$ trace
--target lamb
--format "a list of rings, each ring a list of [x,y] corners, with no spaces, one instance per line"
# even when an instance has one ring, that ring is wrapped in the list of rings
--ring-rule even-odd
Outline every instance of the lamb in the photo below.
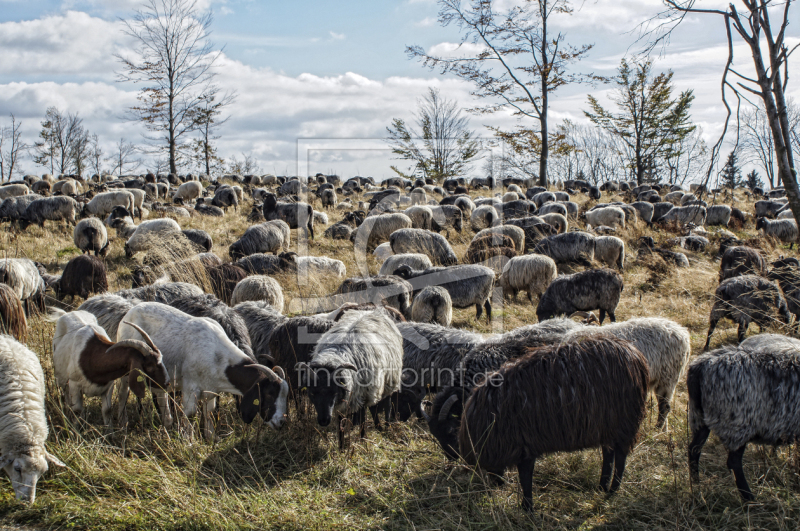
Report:
[[[226,335],[234,345],[240,349],[244,354],[253,360],[255,359],[247,327],[242,317],[227,305],[211,294],[204,294],[199,296],[191,296],[175,298],[167,304],[172,307],[194,317],[205,317],[217,322],[223,329]]]
[[[492,305],[490,300],[495,278],[494,270],[480,265],[461,265],[446,267],[434,267],[423,270],[415,270],[405,265],[397,269],[393,274],[409,281],[416,292],[427,286],[440,286],[447,290],[450,295],[453,308],[466,308],[474,305],[476,309],[476,320],[480,319],[485,307],[487,315],[487,320],[491,320]]]
[[[500,217],[494,207],[490,205],[484,205],[476,208],[470,215],[470,221],[471,227],[474,232],[477,232],[488,227],[491,227],[500,224]]]
[[[762,330],[774,322],[773,314],[777,312],[778,318],[788,325],[790,321],[790,316],[786,302],[777,284],[756,275],[744,275],[724,280],[715,291],[714,304],[711,309],[707,339],[703,350],[708,351],[711,336],[719,320],[726,317],[738,324],[738,341],[743,342],[748,327],[751,322],[755,322]]]
[[[73,301],[76,294],[85,300],[93,293],[100,294],[105,293],[108,289],[107,272],[106,267],[102,260],[88,255],[81,255],[70,259],[57,282],[53,286],[60,301],[68,294]]]
[[[433,212],[429,206],[420,205],[416,205],[405,210],[404,213],[412,222],[412,228],[431,230],[433,219]]]
[[[424,288],[414,297],[411,309],[411,319],[416,322],[431,323],[439,324],[443,326],[450,326],[452,319],[452,301],[449,292],[444,288],[440,286],[428,286]]]
[[[595,337],[590,339],[531,350],[529,354],[497,372],[501,385],[485,384],[475,390],[466,403],[456,445],[454,432],[439,441],[451,456],[457,446],[460,454],[468,464],[478,466],[486,472],[502,475],[507,467],[517,465],[523,492],[523,508],[532,510],[532,478],[535,461],[539,456],[558,451],[572,451],[600,446],[604,454],[599,486],[604,492],[615,493],[620,486],[627,457],[636,442],[638,431],[645,415],[648,372],[646,363],[640,352],[628,342],[606,337]],[[447,418],[451,404],[444,402],[436,413],[438,418]],[[614,471],[610,489],[608,484],[613,466]]]
[[[19,221],[20,228],[24,230],[30,224],[37,224],[44,228],[44,221],[60,221],[65,220],[68,224],[76,225],[76,214],[79,209],[78,203],[70,197],[62,196],[55,196],[33,200],[27,207],[23,215]]]
[[[233,309],[243,318],[247,328],[255,358],[260,363],[275,364],[275,360],[270,350],[269,344],[273,331],[288,319],[282,315],[266,301],[248,301],[237,304]],[[287,380],[291,388],[293,379],[288,375]],[[283,367],[284,371],[289,375],[288,367]]]
[[[427,255],[415,253],[403,254],[393,255],[386,258],[380,268],[379,275],[390,275],[402,265],[407,265],[413,269],[426,269],[434,266],[433,265]]]
[[[26,314],[30,316],[30,302],[40,311],[44,311],[44,295],[46,287],[44,282],[35,263],[31,260],[23,258],[8,258],[0,260],[0,282],[7,284],[14,292],[18,299],[24,303]]]
[[[243,421],[248,424],[258,415],[274,429],[282,427],[286,420],[288,387],[279,368],[274,371],[255,363],[229,340],[219,324],[209,319],[192,317],[178,310],[159,303],[147,302],[135,306],[126,314],[118,331],[118,341],[135,338],[140,334],[127,323],[135,324],[145,330],[162,354],[164,364],[171,378],[170,388],[182,391],[182,416],[193,416],[197,410],[198,400],[204,398],[205,436],[209,438],[213,436],[212,416],[217,398],[202,397],[204,393],[230,393],[242,397],[239,408]],[[161,418],[166,428],[172,426],[172,417],[162,391],[156,390],[161,408]],[[128,392],[124,379],[119,391],[120,419],[124,418]]]
[[[239,199],[237,192],[231,187],[224,186],[217,189],[210,205],[222,208],[224,212],[227,212],[227,208],[233,206],[234,211],[238,211]]]
[[[9,477],[17,500],[31,504],[35,502],[36,484],[38,480],[48,469],[48,464],[60,467],[67,466],[46,450],[45,444],[48,434],[45,406],[45,378],[38,356],[24,345],[7,335],[0,335],[0,411],[0,455],[2,455],[2,465]]]
[[[731,217],[732,210],[730,206],[726,205],[713,205],[706,208],[707,213],[705,222],[705,226],[720,225],[727,228]]]
[[[94,315],[84,311],[64,312],[60,310],[53,310],[49,320],[56,320],[56,327],[52,342],[53,366],[57,384],[63,391],[71,410],[80,417],[84,417],[83,396],[101,396],[103,422],[108,428],[112,428],[112,398],[115,381],[128,375],[128,385],[139,398],[145,398],[145,377],[163,390],[170,379],[163,364],[161,354],[144,331],[138,329],[145,341],[126,340],[115,343],[110,340],[105,332],[99,325]]]
[[[588,311],[599,309],[599,317],[601,325],[604,320],[607,311],[612,322],[616,322],[615,311],[624,287],[622,275],[610,269],[605,268],[588,270],[570,275],[561,276],[553,280],[541,297],[536,311],[539,322],[561,315],[570,315],[578,311]]]
[[[276,195],[271,193],[266,196],[263,206],[263,210],[264,218],[268,221],[279,219],[283,220],[289,225],[290,229],[296,229],[301,228],[309,234],[312,240],[314,239],[313,216],[313,208],[306,203],[279,203]]]
[[[90,217],[82,220],[76,224],[73,233],[73,240],[76,247],[84,253],[94,251],[95,256],[105,256],[107,252],[109,243],[106,228],[100,219],[94,217]]]
[[[0,334],[10,335],[21,342],[25,342],[27,338],[27,322],[22,304],[12,289],[4,283],[0,283]]]
[[[274,220],[249,227],[241,238],[230,245],[229,252],[231,259],[236,260],[255,253],[266,253],[270,252],[276,255],[283,250],[288,250],[289,246],[290,230],[288,224],[280,220]]]
[[[595,259],[603,263],[609,267],[618,267],[621,271],[624,267],[625,255],[625,245],[622,239],[612,236],[601,236],[595,238]]]
[[[506,263],[498,280],[498,284],[504,291],[504,295],[510,292],[515,302],[519,290],[527,291],[528,299],[532,303],[532,295],[540,296],[544,293],[549,285],[557,276],[557,268],[555,262],[547,256],[535,254],[514,257]]]
[[[752,274],[760,276],[766,276],[766,262],[762,255],[755,249],[745,246],[734,246],[725,249],[720,264],[719,280],[721,282],[727,279],[747,274]]]
[[[134,196],[130,191],[124,190],[105,192],[98,194],[85,204],[82,210],[82,215],[87,216],[92,215],[101,218],[103,218],[111,214],[112,210],[117,206],[124,208],[129,212],[134,212],[135,204]]]
[[[434,264],[447,266],[457,264],[458,262],[457,256],[448,242],[444,237],[438,234],[420,229],[416,229],[407,228],[393,232],[390,237],[390,244],[394,254],[418,253],[427,255]]]
[[[600,226],[600,225],[625,228],[625,212],[619,207],[610,206],[610,207],[601,208],[594,210],[588,211],[585,215],[587,223],[592,226]]]
[[[297,316],[276,322],[268,340],[268,353],[274,363],[285,371],[287,382],[296,400],[300,397],[296,392],[306,384],[301,381],[301,373],[297,364],[306,363],[311,360],[313,350],[321,336],[333,327],[334,321],[325,318],[302,316]]]
[[[352,311],[345,314],[342,319],[320,338],[314,350],[310,363],[300,365],[309,393],[309,397],[316,410],[318,424],[323,427],[329,425],[335,413],[339,415],[353,414],[355,424],[362,424],[362,437],[364,433],[364,409],[369,407],[378,428],[377,410],[385,404],[392,394],[400,391],[403,356],[402,337],[396,326],[383,310],[375,310],[370,312]],[[340,425],[339,432],[340,448],[344,441],[344,433]]]
[[[265,301],[271,305],[277,312],[283,313],[284,307],[284,298],[282,289],[279,283],[273,278],[262,275],[254,275],[246,278],[237,284],[231,296],[231,305],[237,305],[243,302],[250,301]]]
[[[519,253],[524,252],[525,236],[525,232],[521,227],[510,225],[502,225],[498,226],[492,227],[479,231],[473,239],[473,240],[492,234],[501,234],[509,237],[513,241],[515,250]]]
[[[557,234],[543,239],[536,244],[532,253],[541,254],[551,257],[556,263],[569,262],[575,262],[589,266],[594,257],[595,251],[595,237],[590,233],[576,231],[562,234]]]
[[[707,216],[707,208],[700,206],[691,205],[687,206],[673,207],[661,217],[658,221],[666,223],[668,222],[675,221],[680,225],[685,225],[689,223],[693,223],[698,226],[703,225]]]
[[[396,309],[405,317],[409,317],[413,298],[413,285],[404,279],[390,275],[365,278],[348,278],[335,290],[335,295],[345,295],[343,302],[362,303],[373,302],[376,306],[385,305]]]
[[[743,454],[749,442],[771,445],[785,445],[796,441],[800,435],[800,407],[798,403],[800,375],[800,351],[796,342],[788,338],[762,335],[750,338],[737,346],[726,346],[697,357],[689,366],[687,380],[689,399],[689,424],[692,435],[688,448],[690,473],[695,482],[699,482],[699,461],[703,447],[712,429],[728,451],[727,467],[733,471],[737,488],[744,501],[752,501],[754,496],[746,479],[742,465]]]
[[[647,362],[650,377],[648,387],[654,391],[658,404],[658,412],[657,429],[664,427],[671,408],[671,401],[679,379],[691,355],[691,338],[688,330],[674,322],[666,319],[653,317],[631,319],[625,322],[615,323],[598,328],[590,327],[569,332],[565,337],[564,341],[597,334],[608,337],[612,336],[629,342],[641,352]]]
[[[391,214],[383,214],[376,216],[367,217],[355,232],[354,248],[358,256],[362,256],[367,252],[371,252],[380,244],[390,240],[391,235],[396,231],[403,229],[411,229],[413,223],[409,217],[401,213],[393,213]]]
[[[762,217],[757,220],[756,226],[756,230],[762,230],[764,234],[774,237],[784,243],[790,243],[790,250],[798,240],[799,234],[797,223],[794,219],[785,219],[771,220]]]
[[[163,239],[173,234],[181,231],[180,225],[174,220],[167,218],[148,220],[141,223],[125,244],[125,254],[127,258],[132,258],[134,254],[145,251]]]

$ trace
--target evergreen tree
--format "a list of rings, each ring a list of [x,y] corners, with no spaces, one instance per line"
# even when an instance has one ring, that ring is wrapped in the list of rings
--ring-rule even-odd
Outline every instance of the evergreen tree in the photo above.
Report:
[[[722,186],[732,190],[739,186],[743,186],[746,184],[741,175],[741,170],[738,165],[738,158],[734,150],[728,156],[726,163],[721,172]]]
[[[754,188],[759,187],[763,188],[764,184],[762,180],[759,176],[756,170],[754,168],[746,177],[747,181],[746,183],[748,187],[752,190]]]

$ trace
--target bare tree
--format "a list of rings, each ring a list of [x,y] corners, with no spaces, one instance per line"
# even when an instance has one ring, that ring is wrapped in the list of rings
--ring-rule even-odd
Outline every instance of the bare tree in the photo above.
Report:
[[[214,141],[220,138],[215,132],[221,126],[228,121],[228,117],[222,119],[221,114],[224,108],[232,103],[235,99],[235,94],[231,93],[220,94],[217,86],[211,86],[201,97],[201,103],[193,112],[193,118],[199,137],[193,141],[190,147],[192,159],[204,167],[206,175],[211,176],[213,169],[220,170],[224,162],[217,154],[217,148],[213,145]]]
[[[781,185],[779,177],[775,174],[775,155],[773,138],[767,115],[761,104],[747,109],[740,113],[739,122],[740,134],[739,141],[742,152],[745,157],[745,162],[756,163],[763,169],[771,188]],[[797,136],[798,123],[800,123],[800,110],[792,102],[788,102],[788,112],[790,132],[794,131],[794,139],[790,136],[791,148],[795,155],[798,155]]]
[[[244,175],[252,175],[260,173],[260,167],[257,160],[251,154],[242,153],[242,159],[240,160],[233,156],[231,158],[226,171],[231,174]]]
[[[141,164],[141,160],[133,158],[140,151],[133,143],[127,142],[124,138],[120,138],[120,140],[115,144],[115,148],[112,156],[107,159],[112,165],[110,172],[111,174],[118,173],[119,177],[125,175],[126,168],[128,172],[136,170]]]
[[[702,181],[709,163],[709,155],[708,148],[703,138],[703,131],[699,126],[687,135],[678,139],[675,149],[669,151],[664,158],[664,164],[669,172],[668,183],[682,185],[687,182]]]
[[[739,102],[743,99],[749,101],[749,95],[756,95],[764,109],[772,136],[777,171],[776,175],[784,185],[792,212],[796,220],[800,220],[800,189],[797,182],[791,147],[792,135],[785,93],[789,75],[788,68],[788,59],[799,45],[789,48],[786,41],[790,9],[793,0],[741,0],[742,12],[731,2],[726,10],[714,9],[703,9],[696,7],[696,0],[664,0],[667,9],[656,18],[660,21],[658,27],[646,34],[651,37],[648,50],[669,39],[672,32],[688,14],[717,15],[724,23],[728,47],[728,55],[721,79],[722,102],[728,110],[722,134],[712,149],[712,162],[716,163],[719,157],[719,151],[726,134],[732,112],[727,96],[728,91],[734,94]],[[733,34],[734,30],[748,47],[753,63],[753,73],[748,75],[733,69],[734,51]],[[711,174],[713,164],[708,169],[707,180]],[[777,25],[773,26],[773,15],[777,20]],[[732,73],[735,77],[733,81],[729,77]]]
[[[90,167],[94,173],[94,174],[99,176],[103,175],[103,171],[102,171],[104,159],[103,157],[104,153],[99,144],[98,135],[94,134],[90,136],[89,155],[88,153]]]
[[[144,8],[136,12],[132,19],[123,21],[125,34],[137,41],[137,47],[131,56],[116,55],[125,68],[119,75],[119,80],[147,84],[140,91],[138,97],[140,104],[130,109],[132,116],[144,123],[148,130],[158,134],[150,140],[168,153],[170,172],[177,173],[178,151],[197,127],[196,116],[204,104],[204,96],[215,75],[211,68],[221,52],[213,52],[213,45],[209,41],[212,13],[200,13],[195,0],[147,0]]]
[[[83,142],[87,134],[82,121],[78,114],[64,113],[56,107],[51,107],[47,109],[40,134],[40,141],[34,144],[36,152],[34,159],[36,163],[45,166],[49,166],[52,174],[56,170],[61,174],[66,174],[76,165],[74,160],[76,145]]]
[[[393,153],[402,159],[414,161],[425,176],[437,181],[464,173],[479,152],[478,142],[474,138],[474,131],[469,129],[469,119],[461,113],[456,101],[442,97],[438,89],[429,88],[426,96],[418,102],[418,111],[415,117],[418,131],[413,130],[407,126],[404,120],[397,118],[393,119],[392,127],[387,128],[389,137],[387,141],[392,148]],[[392,166],[393,171],[401,175],[406,175],[396,167]]]
[[[11,125],[7,127],[0,127],[0,182],[9,181],[12,179],[14,170],[21,156],[25,154],[29,148],[27,144],[21,141],[21,122],[16,121],[14,114],[11,114]]]
[[[549,97],[559,88],[570,83],[601,79],[594,76],[570,73],[569,66],[586,56],[593,45],[574,47],[566,43],[564,34],[552,30],[550,25],[554,16],[572,14],[573,8],[567,0],[528,0],[507,10],[504,3],[490,0],[472,0],[463,6],[461,0],[439,0],[439,21],[442,26],[455,25],[462,33],[461,43],[475,46],[480,50],[472,56],[460,58],[449,58],[430,55],[420,46],[407,47],[408,56],[421,59],[424,65],[457,75],[475,85],[472,95],[491,100],[488,104],[475,110],[484,114],[508,109],[521,118],[531,118],[537,121],[540,139],[539,146],[539,182],[544,186],[547,182],[547,167],[550,143],[548,132]]]
[[[88,132],[83,128],[75,138],[70,149],[71,168],[74,174],[82,177],[89,164],[91,152],[91,140]]]

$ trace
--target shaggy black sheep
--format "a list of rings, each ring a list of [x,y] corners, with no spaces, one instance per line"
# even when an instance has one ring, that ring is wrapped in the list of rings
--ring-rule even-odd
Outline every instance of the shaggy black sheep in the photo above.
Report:
[[[57,297],[61,300],[68,295],[73,299],[76,294],[85,300],[92,293],[105,293],[108,289],[108,285],[106,267],[103,261],[99,258],[87,255],[82,255],[69,260],[55,288]]]
[[[607,268],[588,270],[570,275],[561,276],[554,279],[541,297],[536,311],[538,319],[541,321],[562,315],[571,315],[578,311],[588,311],[599,309],[600,324],[604,321],[607,311],[612,322],[615,322],[615,311],[624,287],[622,276],[617,272]]]

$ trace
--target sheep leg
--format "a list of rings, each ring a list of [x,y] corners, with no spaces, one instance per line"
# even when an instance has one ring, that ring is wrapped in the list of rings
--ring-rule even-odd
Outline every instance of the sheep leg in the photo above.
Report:
[[[612,447],[603,446],[601,449],[602,453],[603,462],[602,462],[600,482],[599,486],[602,491],[608,492],[608,486],[612,471],[614,459],[614,452]]]
[[[491,322],[492,312],[492,308],[491,304],[490,299],[487,299],[484,304],[485,310],[486,308],[487,318],[487,322]]]
[[[69,392],[70,408],[76,415],[82,419],[84,419],[84,415],[83,394],[81,389],[76,385],[69,385]]]
[[[602,324],[606,316],[606,312],[604,309],[600,309],[599,312],[599,321],[602,326]]]
[[[711,336],[716,326],[718,321],[716,320],[710,320],[708,333],[707,334],[707,340],[704,347],[704,352],[708,350]]]
[[[737,487],[744,501],[752,501],[755,499],[752,493],[744,474],[742,463],[742,460],[746,445],[736,450],[730,450],[727,462],[727,467],[733,471],[734,476]]]
[[[608,310],[608,314],[611,322],[613,323],[616,322],[615,313],[614,311],[610,310]]]
[[[737,338],[739,343],[741,343],[745,338],[747,329],[749,325],[750,324],[746,321],[741,321],[739,324],[737,332]]]
[[[339,449],[341,452],[344,448],[344,417],[339,414],[338,420],[339,418],[338,427],[338,437]]]
[[[127,402],[129,393],[128,378],[120,378],[118,386],[118,420],[121,427],[127,428],[128,419],[127,416]]]
[[[114,386],[113,384],[101,395],[101,408],[102,416],[105,426],[110,430],[113,426],[113,418],[111,412],[113,406],[112,401]]]
[[[609,493],[610,494],[614,493],[618,490],[624,473],[628,452],[615,445],[614,452],[615,470]]]
[[[482,308],[481,304],[476,304],[476,321],[477,321],[481,318],[483,311],[483,306]]]
[[[528,512],[532,510],[532,488],[533,474],[535,462],[535,458],[530,458],[522,461],[517,465],[520,483],[523,493],[523,509]]]
[[[667,417],[671,410],[670,400],[666,397],[657,395],[658,411],[659,409],[656,428],[661,429],[665,426]]]
[[[214,421],[213,416],[216,409],[216,396],[212,396],[203,401],[204,433],[205,440],[213,440],[214,434]]]
[[[699,461],[702,449],[708,438],[711,430],[707,426],[703,426],[693,433],[692,439],[688,447],[690,476],[693,482],[699,482]]]
[[[381,405],[383,401],[376,405],[369,407],[370,413],[372,417],[374,425],[376,430],[381,431],[383,430],[383,426],[381,425],[379,411]],[[366,422],[362,425],[362,432],[366,431],[365,430]],[[388,412],[386,416],[388,421]]]

